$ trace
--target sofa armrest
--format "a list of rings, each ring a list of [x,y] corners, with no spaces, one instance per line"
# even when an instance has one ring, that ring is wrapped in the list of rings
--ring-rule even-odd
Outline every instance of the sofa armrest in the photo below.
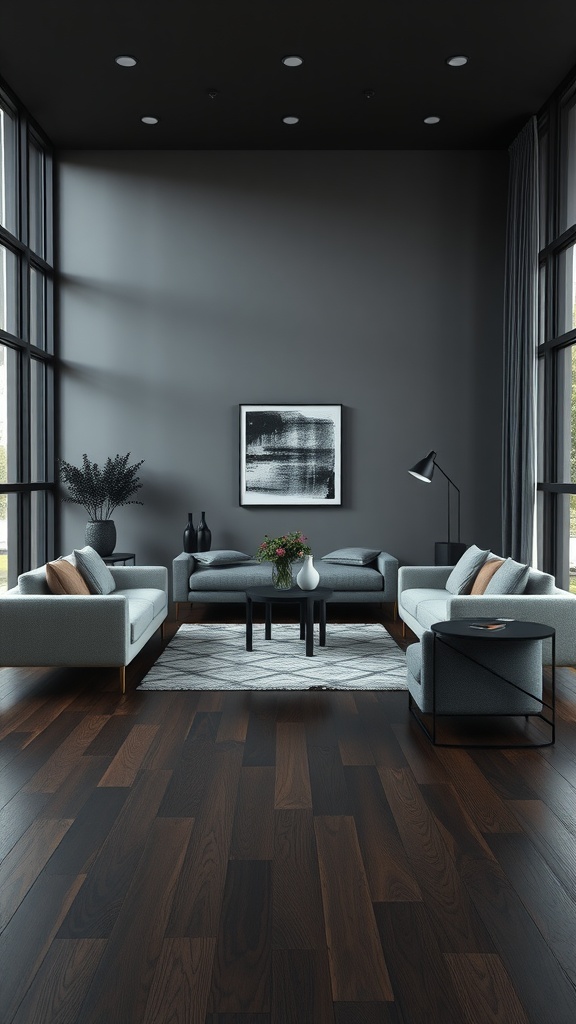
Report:
[[[553,594],[537,595],[462,595],[449,597],[447,604],[447,619],[458,619],[479,616],[507,617],[525,621],[539,622],[553,627],[556,631],[556,661],[558,665],[576,665],[576,596],[566,593],[562,595]],[[543,645],[545,662],[550,663],[551,641],[545,641]]]
[[[393,603],[397,601],[398,587],[398,559],[387,552],[381,551],[377,557],[377,567],[384,578],[383,601]]]
[[[110,570],[114,578],[117,588],[153,588],[162,590],[168,595],[168,569],[164,566],[111,566]]]
[[[29,665],[100,665],[126,665],[130,639],[128,601],[123,595],[41,595],[35,596],[13,595],[0,600],[0,665],[7,666]]]
[[[190,575],[194,572],[195,564],[194,555],[182,551],[173,561],[172,596],[174,602],[187,602],[190,589],[189,582]]]
[[[449,577],[453,567],[449,566],[403,566],[399,569],[398,576],[398,591],[399,597],[404,590],[420,588],[440,589],[444,589],[445,584]]]

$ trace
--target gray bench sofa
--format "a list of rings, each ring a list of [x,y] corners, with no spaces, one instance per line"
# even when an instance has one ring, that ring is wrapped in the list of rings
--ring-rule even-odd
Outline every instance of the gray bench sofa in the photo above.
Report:
[[[121,689],[125,693],[125,668],[166,620],[168,609],[168,569],[163,566],[110,566],[116,589],[108,594],[52,594],[46,580],[46,565],[19,576],[17,585],[0,597],[0,666],[118,667]],[[70,554],[66,559],[75,562]]]
[[[214,567],[203,566],[192,554],[182,552],[173,561],[173,599],[176,604],[176,615],[178,619],[180,603],[245,603],[245,590],[251,586],[271,585],[272,563],[261,563],[251,560],[232,565],[222,565]],[[349,603],[390,603],[395,606],[397,595],[398,559],[382,550],[371,563],[362,566],[335,564],[315,559],[314,564],[320,574],[319,585],[333,589],[332,602]]]

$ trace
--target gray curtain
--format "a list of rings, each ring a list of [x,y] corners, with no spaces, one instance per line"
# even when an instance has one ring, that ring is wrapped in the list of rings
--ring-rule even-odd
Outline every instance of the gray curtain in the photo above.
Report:
[[[533,116],[509,148],[510,159],[506,243],[504,303],[504,389],[503,412],[503,502],[502,553],[524,563],[532,563],[535,519],[534,512],[536,484],[536,373],[538,267],[538,151],[537,121]]]

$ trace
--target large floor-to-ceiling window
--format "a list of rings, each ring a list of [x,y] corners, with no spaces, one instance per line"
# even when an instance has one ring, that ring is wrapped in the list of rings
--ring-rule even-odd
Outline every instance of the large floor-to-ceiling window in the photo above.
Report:
[[[15,99],[0,84],[0,591],[14,584],[19,572],[41,563],[53,553],[54,515],[54,381],[52,163],[50,147]]]

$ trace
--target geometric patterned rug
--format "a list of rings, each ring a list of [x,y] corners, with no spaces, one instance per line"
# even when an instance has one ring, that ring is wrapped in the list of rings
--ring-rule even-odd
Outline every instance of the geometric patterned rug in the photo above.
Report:
[[[272,640],[264,640],[264,624],[255,624],[253,631],[253,652],[245,650],[245,624],[183,624],[138,687],[142,690],[305,690],[309,689],[406,690],[405,655],[381,624],[326,624],[326,647],[319,647],[316,624],[313,657],[306,657],[304,642],[299,637],[299,624],[283,623],[272,625]]]

